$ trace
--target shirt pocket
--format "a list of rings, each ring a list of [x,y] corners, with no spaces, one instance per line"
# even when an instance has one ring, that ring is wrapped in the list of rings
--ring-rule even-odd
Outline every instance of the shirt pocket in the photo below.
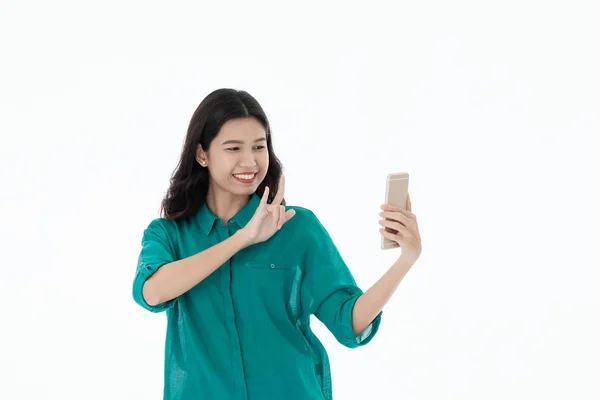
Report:
[[[300,295],[301,271],[298,264],[292,262],[286,263],[271,262],[251,261],[243,264],[245,283],[250,285],[245,285],[251,294],[250,298],[256,300],[255,308],[256,307],[268,312],[268,314],[293,319],[299,318],[300,310]]]

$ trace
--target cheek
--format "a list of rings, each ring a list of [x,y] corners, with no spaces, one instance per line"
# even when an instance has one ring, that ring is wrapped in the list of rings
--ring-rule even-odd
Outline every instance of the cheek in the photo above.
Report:
[[[214,179],[221,180],[225,180],[229,178],[232,172],[235,168],[235,163],[230,161],[225,157],[220,159],[218,163],[213,162],[211,165],[211,174]]]
[[[236,170],[236,168],[238,164],[238,159],[234,156],[231,154],[225,154],[219,161],[219,165],[218,167],[220,172],[227,174],[231,174],[232,171]]]
[[[261,155],[261,157],[257,160],[259,164],[265,171],[268,169],[269,163],[269,157],[268,153],[265,152],[265,154]]]

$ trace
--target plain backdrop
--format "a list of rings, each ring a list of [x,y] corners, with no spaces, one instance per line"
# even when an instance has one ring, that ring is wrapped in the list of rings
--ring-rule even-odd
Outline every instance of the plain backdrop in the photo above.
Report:
[[[366,291],[389,268],[401,250],[380,251],[377,219],[388,172],[409,172],[409,190],[422,237],[423,252],[385,308],[380,331],[369,345],[352,351],[340,345],[316,318],[312,327],[328,349],[332,367],[334,399],[599,399],[600,389],[599,202],[600,69],[598,12],[593,1],[243,2],[146,2],[2,1],[0,13],[1,252],[0,275],[0,399],[162,400],[165,315],[147,312],[132,301],[131,290],[143,230],[157,213],[177,161],[192,112],[206,95],[221,86],[247,90],[262,104],[272,124],[274,148],[285,166],[287,203],[312,209],[328,229],[360,286]]]

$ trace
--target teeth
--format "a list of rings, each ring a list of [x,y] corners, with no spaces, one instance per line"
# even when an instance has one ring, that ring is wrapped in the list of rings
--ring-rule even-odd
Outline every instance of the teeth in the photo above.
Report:
[[[234,176],[240,178],[240,179],[249,180],[253,178],[255,174],[246,175],[234,174]]]

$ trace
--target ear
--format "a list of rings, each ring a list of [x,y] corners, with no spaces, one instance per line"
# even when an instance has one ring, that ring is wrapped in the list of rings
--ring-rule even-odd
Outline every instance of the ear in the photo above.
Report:
[[[202,166],[207,166],[207,155],[202,148],[200,144],[198,144],[196,152],[196,161]]]

